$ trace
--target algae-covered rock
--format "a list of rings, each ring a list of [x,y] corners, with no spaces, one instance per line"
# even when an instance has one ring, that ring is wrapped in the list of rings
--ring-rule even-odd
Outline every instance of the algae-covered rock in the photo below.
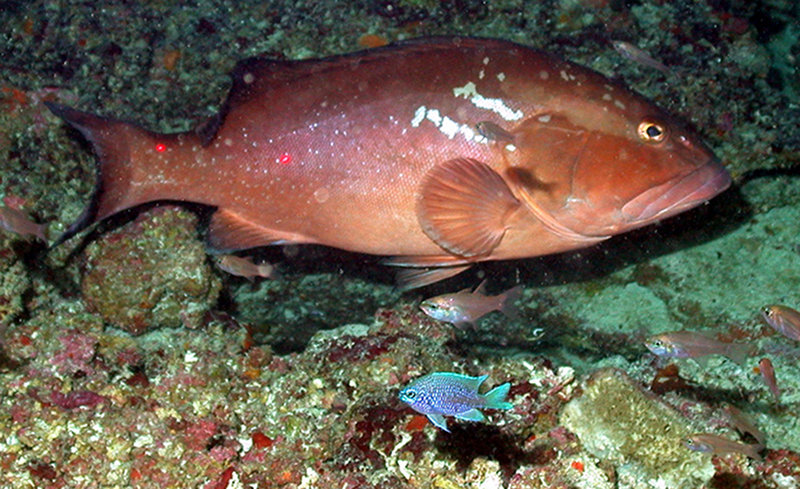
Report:
[[[561,414],[561,423],[578,436],[585,449],[596,457],[614,463],[622,487],[638,488],[665,487],[677,489],[700,487],[714,476],[714,468],[708,458],[699,453],[690,451],[681,443],[681,439],[693,432],[687,421],[677,412],[645,393],[623,372],[613,369],[605,369],[597,372],[587,381],[582,395],[573,399],[564,408]]]
[[[30,286],[30,279],[27,270],[21,261],[9,259],[0,258],[0,331],[16,317],[24,308],[22,299],[22,295]]]
[[[203,315],[216,300],[221,287],[219,278],[212,273],[202,243],[197,239],[196,218],[192,213],[173,206],[166,206],[153,209],[140,215],[132,222],[112,232],[107,233],[87,247],[85,272],[81,281],[85,301],[107,321],[134,334],[140,334],[155,327],[197,326]]]
[[[390,284],[381,285],[358,278],[329,273],[300,275],[288,274],[277,280],[265,280],[255,284],[243,283],[231,289],[231,298],[236,305],[238,320],[251,326],[254,339],[258,342],[268,342],[280,353],[301,350],[315,333],[348,323],[370,321],[377,308],[389,306],[399,300],[400,293],[393,290]],[[287,264],[286,269],[292,268]]]

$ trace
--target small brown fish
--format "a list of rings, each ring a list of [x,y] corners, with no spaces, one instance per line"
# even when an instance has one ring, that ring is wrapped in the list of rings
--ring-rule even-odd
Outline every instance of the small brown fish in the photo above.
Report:
[[[517,316],[514,304],[521,294],[521,286],[514,287],[496,296],[488,296],[483,293],[486,282],[485,280],[473,291],[465,289],[456,293],[440,295],[423,301],[420,306],[423,312],[435,319],[452,323],[457,325],[464,324],[472,324],[485,315],[493,311],[499,311],[512,318]]]
[[[744,363],[748,355],[752,353],[753,349],[751,345],[740,343],[730,343],[717,340],[699,332],[685,331],[677,331],[652,336],[645,342],[645,346],[652,352],[660,357],[677,358],[691,358],[695,359],[713,354],[721,354],[740,364]]]
[[[718,435],[705,433],[696,433],[686,438],[682,441],[685,446],[691,450],[700,452],[718,454],[735,453],[739,453],[758,461],[762,460],[760,453],[765,447],[761,444],[747,444],[734,441]]]
[[[22,236],[33,236],[47,243],[47,241],[44,230],[45,225],[35,223],[28,218],[26,214],[19,210],[9,207],[0,207],[0,227],[7,230]]]
[[[761,308],[761,313],[767,324],[774,329],[785,336],[796,341],[800,341],[800,312],[792,308],[780,305],[769,305]]]
[[[251,281],[256,277],[276,279],[276,267],[268,263],[255,264],[249,259],[233,255],[224,255],[216,259],[217,266],[222,270],[230,274],[246,278]]]
[[[631,60],[637,63],[656,69],[666,75],[670,74],[672,72],[664,64],[658,61],[644,51],[632,44],[621,40],[613,40],[611,43],[617,52],[627,59]]]
[[[510,133],[498,125],[490,121],[483,121],[476,124],[476,128],[480,134],[489,140],[504,143],[512,144],[515,138],[513,134]]]
[[[778,404],[780,401],[780,391],[777,385],[774,368],[771,361],[767,358],[762,358],[759,362],[759,370],[764,381]]]
[[[728,403],[724,403],[722,409],[733,427],[742,434],[746,434],[750,435],[756,440],[758,444],[764,445],[766,438],[763,432],[757,428],[752,418],[734,406]]]

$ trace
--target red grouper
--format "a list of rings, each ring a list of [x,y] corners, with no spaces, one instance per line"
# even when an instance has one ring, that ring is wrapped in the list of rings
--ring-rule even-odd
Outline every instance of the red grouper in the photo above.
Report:
[[[129,123],[85,113],[51,103],[48,108],[80,131],[93,145],[99,160],[98,186],[92,204],[57,242],[61,242],[93,223],[130,207],[157,200],[177,200],[214,206],[208,234],[210,248],[221,253],[274,244],[314,243],[362,253],[391,256],[387,263],[410,268],[403,285],[419,286],[452,276],[479,261],[524,258],[580,248],[700,205],[728,188],[730,175],[700,140],[651,103],[592,70],[508,41],[451,37],[410,40],[381,48],[316,60],[287,61],[253,58],[241,61],[232,72],[233,87],[219,114],[195,131],[161,135]]]

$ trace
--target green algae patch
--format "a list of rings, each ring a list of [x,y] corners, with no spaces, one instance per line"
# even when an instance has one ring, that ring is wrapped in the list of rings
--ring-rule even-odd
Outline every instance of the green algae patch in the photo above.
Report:
[[[210,269],[202,243],[197,239],[196,218],[192,213],[176,207],[167,206],[153,209],[140,215],[132,222],[101,237],[87,247],[85,269],[82,280],[82,289],[86,303],[107,321],[133,334],[140,334],[156,327],[198,326],[204,314],[216,301],[221,287],[220,280]]]
[[[714,469],[707,456],[688,450],[680,440],[693,432],[688,422],[679,414],[642,390],[624,373],[615,369],[603,369],[595,373],[586,383],[583,394],[569,402],[562,411],[560,423],[577,435],[586,450],[596,457],[615,464],[620,480],[628,480],[626,487],[656,487],[687,488],[699,487],[713,477]]]

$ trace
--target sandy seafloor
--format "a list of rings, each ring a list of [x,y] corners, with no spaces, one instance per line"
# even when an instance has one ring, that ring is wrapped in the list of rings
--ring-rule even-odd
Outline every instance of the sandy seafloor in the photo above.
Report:
[[[800,488],[800,344],[772,332],[760,318],[759,307],[775,303],[800,308],[800,75],[800,8],[795,1],[571,0],[541,2],[456,0],[253,2],[85,2],[0,0],[0,199],[47,225],[51,243],[81,213],[95,182],[92,150],[41,105],[46,100],[137,122],[156,131],[188,130],[214,113],[226,97],[228,73],[238,59],[262,53],[294,60],[354,51],[370,43],[439,34],[504,38],[544,49],[621,80],[696,127],[735,177],[732,188],[705,206],[578,253],[513,262],[485,264],[455,279],[403,295],[392,288],[392,273],[372,258],[312,246],[260,250],[258,258],[280,264],[280,278],[252,282],[222,273],[203,250],[204,209],[162,205],[126,215],[54,249],[5,231],[0,236],[0,332],[0,488],[176,487],[469,488]],[[450,421],[451,434],[437,430],[397,400],[398,389],[414,378],[436,370],[489,375],[489,386],[511,381],[511,411],[489,413],[485,424]],[[476,285],[485,276],[492,293],[522,283],[521,318],[512,321],[495,312],[473,328],[458,328],[426,318],[418,309],[419,299]],[[681,329],[705,331],[719,338],[751,344],[758,349],[742,366],[718,355],[705,362],[658,360],[641,343],[650,334]],[[764,459],[690,452],[679,441],[688,434],[706,431],[750,444],[752,436],[736,431],[722,410],[726,402],[749,414],[767,437]],[[668,75],[621,57],[609,43],[613,39],[629,40],[669,67]],[[758,361],[766,356],[774,363],[782,396],[777,403],[758,374]]]

